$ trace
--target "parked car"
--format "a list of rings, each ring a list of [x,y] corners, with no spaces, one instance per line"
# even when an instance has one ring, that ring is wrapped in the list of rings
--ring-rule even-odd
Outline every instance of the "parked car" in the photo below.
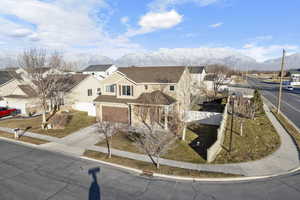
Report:
[[[17,109],[10,109],[6,107],[0,107],[0,119],[2,117],[9,116],[13,116],[17,115]]]
[[[294,89],[294,87],[290,85],[288,86],[284,89],[291,91],[295,90]]]

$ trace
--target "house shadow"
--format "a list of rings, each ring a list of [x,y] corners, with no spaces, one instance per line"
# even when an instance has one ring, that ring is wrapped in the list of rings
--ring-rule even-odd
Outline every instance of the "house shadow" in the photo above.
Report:
[[[192,149],[200,156],[204,159],[207,160],[207,150],[216,142],[217,138],[217,132],[218,126],[209,125],[193,124],[188,127],[191,131],[192,131],[198,135],[199,136],[195,139],[189,144]]]
[[[88,200],[101,200],[101,190],[99,185],[97,181],[97,173],[100,173],[100,168],[98,167],[94,168],[88,170],[88,174],[92,176],[92,180],[93,179],[91,184],[89,188],[89,193]]]

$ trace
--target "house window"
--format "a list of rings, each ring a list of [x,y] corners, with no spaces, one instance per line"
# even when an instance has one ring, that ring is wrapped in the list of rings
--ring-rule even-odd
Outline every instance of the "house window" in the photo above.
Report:
[[[92,96],[92,89],[88,89],[88,96]]]
[[[133,96],[133,86],[125,85],[123,86],[122,87],[122,95],[125,96]]]
[[[114,93],[115,91],[115,85],[114,84],[112,85],[107,85],[105,91],[109,93]]]
[[[170,86],[170,91],[175,91],[175,86],[173,85]]]
[[[148,85],[145,85],[145,90],[148,90]]]
[[[101,95],[101,88],[97,88],[97,94],[100,95]]]

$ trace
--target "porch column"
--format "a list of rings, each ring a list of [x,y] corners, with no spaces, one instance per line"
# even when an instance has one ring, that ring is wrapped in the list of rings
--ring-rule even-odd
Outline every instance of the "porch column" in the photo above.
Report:
[[[186,125],[185,123],[183,130],[182,140],[185,141],[186,133]]]
[[[164,115],[165,113],[164,119],[164,123],[165,121],[164,126],[165,130],[168,130],[168,113],[167,106],[164,106]]]

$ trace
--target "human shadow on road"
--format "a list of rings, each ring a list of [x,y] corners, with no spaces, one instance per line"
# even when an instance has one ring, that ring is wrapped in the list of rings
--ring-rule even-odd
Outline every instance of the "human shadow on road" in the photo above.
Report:
[[[99,167],[95,168],[89,169],[88,174],[92,176],[93,180],[93,181],[90,186],[89,191],[89,198],[87,199],[92,200],[101,200],[101,190],[98,184],[97,179],[97,173],[100,173],[100,168]]]

